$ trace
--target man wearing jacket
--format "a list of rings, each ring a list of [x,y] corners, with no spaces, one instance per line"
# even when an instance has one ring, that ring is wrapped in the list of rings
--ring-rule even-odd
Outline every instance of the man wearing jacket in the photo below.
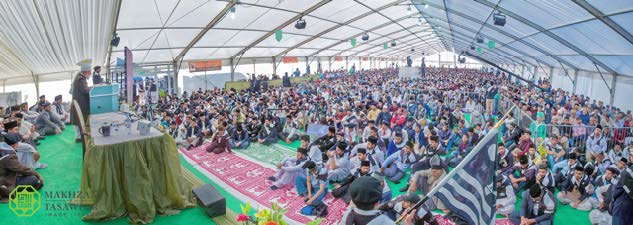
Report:
[[[567,178],[561,190],[557,195],[557,197],[562,204],[571,204],[572,207],[579,210],[588,211],[592,209],[590,198],[594,191],[594,187],[589,177],[585,175],[584,167],[577,165],[574,169],[574,175]]]
[[[235,129],[232,130],[229,141],[229,146],[230,144],[231,149],[246,149],[250,145],[249,138],[247,134],[244,130],[242,125],[238,124]]]
[[[546,189],[541,189],[540,185],[533,185],[529,191],[529,198],[522,199],[521,208],[510,215],[510,221],[514,224],[520,225],[526,224],[549,225],[553,225],[553,219],[556,209],[556,201],[553,196],[553,194]]]
[[[39,103],[44,109],[37,118],[36,123],[36,127],[41,135],[48,135],[61,134],[61,131],[66,128],[65,124],[61,121],[60,121],[58,117],[52,114],[52,110],[50,102]]]
[[[277,132],[275,128],[271,123],[271,118],[267,117],[266,117],[263,125],[258,135],[258,143],[266,145],[269,145],[277,142]]]
[[[18,133],[9,133],[5,135],[5,142],[0,143],[0,202],[7,202],[9,195],[17,185],[30,185],[37,190],[42,189],[44,182],[44,180],[40,174],[20,164],[18,157],[15,151],[18,147],[21,138]]]

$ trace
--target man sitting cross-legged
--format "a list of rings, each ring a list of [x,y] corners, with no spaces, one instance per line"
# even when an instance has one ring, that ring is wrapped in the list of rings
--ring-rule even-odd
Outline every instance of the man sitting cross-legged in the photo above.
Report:
[[[541,189],[540,185],[532,185],[529,191],[529,198],[523,199],[519,210],[512,213],[509,217],[510,221],[514,224],[519,224],[523,225],[525,224],[550,225],[553,223],[553,219],[556,209],[556,201],[554,198],[553,194],[546,189]]]
[[[272,123],[271,125],[272,118],[266,117],[263,125],[261,130],[259,131],[258,138],[258,143],[266,145],[269,145],[277,142],[277,132]]]
[[[231,149],[247,149],[250,144],[249,137],[246,131],[244,131],[242,124],[238,123],[235,129],[232,130],[229,141],[229,146],[230,144]]]
[[[22,165],[19,161],[16,153],[15,152],[21,140],[19,133],[9,133],[4,136],[5,142],[0,142],[0,202],[6,202],[10,194],[17,185],[30,185],[37,190],[41,189],[44,183],[44,180],[40,174],[29,168]]]
[[[426,170],[417,171],[411,178],[408,193],[415,193],[419,186],[421,193],[427,193],[435,187],[440,181],[446,177],[446,173],[444,168],[442,165],[441,160],[438,156],[434,156],[429,160],[430,162],[431,168]],[[425,203],[426,208],[430,210],[440,209],[446,213],[450,212],[449,211],[440,199],[436,197],[432,197],[430,200]]]
[[[328,160],[327,167],[329,168],[328,173],[328,180],[335,182],[343,181],[350,173],[350,167],[349,158],[344,150],[347,148],[347,144],[341,141],[336,147],[335,151],[328,151]]]
[[[394,183],[398,184],[402,178],[405,174],[407,169],[414,163],[415,163],[417,159],[414,153],[412,152],[414,145],[412,140],[405,145],[403,149],[396,152],[388,157],[382,165],[381,172]]]
[[[305,203],[308,205],[316,206],[325,198],[329,184],[327,177],[327,172],[323,169],[318,167],[313,161],[308,161],[304,164],[303,168],[307,169],[307,172],[305,176],[297,176],[295,179],[295,184],[297,191],[299,195],[305,197]]]
[[[585,173],[585,168],[579,165],[575,167],[574,175],[568,178],[563,184],[561,191],[557,195],[557,197],[562,204],[572,204],[571,206],[576,209],[584,211],[589,211],[592,209],[591,196],[594,191],[594,187],[589,177]]]
[[[308,161],[307,155],[307,151],[305,148],[299,147],[295,157],[290,157],[283,160],[277,164],[278,171],[273,175],[275,176],[268,177],[268,180],[273,181],[273,185],[269,187],[274,190],[293,183],[296,177],[301,176],[305,176],[303,168],[304,164]]]
[[[360,161],[360,166],[354,170],[352,175],[347,177],[344,181],[339,184],[336,184],[332,192],[333,197],[338,198],[342,198],[348,205],[351,200],[351,196],[349,195],[348,188],[351,183],[357,178],[363,176],[371,176],[372,172],[370,168],[370,162],[365,160],[366,161]],[[359,152],[360,155],[360,149]]]
[[[3,124],[6,132],[9,134],[13,133],[19,135],[21,139],[18,141],[17,146],[15,150],[21,164],[26,167],[31,169],[35,169],[46,168],[48,164],[40,163],[39,161],[40,157],[40,153],[35,149],[35,147],[27,143],[23,142],[22,136],[19,132],[19,124],[17,120]]]

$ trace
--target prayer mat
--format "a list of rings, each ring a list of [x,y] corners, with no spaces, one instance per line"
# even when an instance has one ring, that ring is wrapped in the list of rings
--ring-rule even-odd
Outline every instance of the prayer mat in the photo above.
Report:
[[[239,153],[235,154],[224,153],[220,154],[207,153],[205,149],[210,143],[206,143],[201,146],[188,151],[182,148],[180,150],[185,158],[197,167],[204,170],[202,172],[213,180],[218,181],[219,185],[233,193],[244,202],[250,202],[255,206],[252,208],[262,207],[271,208],[273,201],[289,211],[284,216],[296,224],[305,224],[315,219],[315,217],[302,215],[300,212],[305,205],[302,197],[298,196],[297,192],[295,188],[286,187],[275,190],[270,189],[272,182],[265,179],[273,175],[275,171],[272,166],[266,165],[253,159],[248,159]],[[321,224],[328,225],[337,224],[341,217],[347,206],[342,200],[333,198],[329,193],[323,201],[328,207],[328,215]]]
[[[277,169],[273,166],[283,159],[294,156],[295,152],[288,146],[278,144],[264,145],[252,142],[248,149],[235,149],[236,154],[229,154],[225,153],[219,154],[208,153],[204,150],[210,143],[206,143],[201,146],[188,151],[183,148],[179,149],[188,161],[193,165],[199,166],[203,173],[239,198],[245,202],[250,202],[262,207],[270,208],[273,202],[277,202],[282,207],[289,210],[284,216],[296,224],[304,224],[315,219],[315,216],[307,216],[300,213],[305,204],[295,188],[285,187],[274,191],[269,188],[273,183],[265,179],[273,175]],[[325,225],[338,224],[347,206],[342,200],[333,198],[329,193],[323,201],[328,207],[328,215],[321,224]],[[435,217],[440,225],[451,225],[456,224],[436,213]],[[509,225],[513,224],[506,218],[497,218],[495,225]],[[393,193],[395,185],[390,184]]]

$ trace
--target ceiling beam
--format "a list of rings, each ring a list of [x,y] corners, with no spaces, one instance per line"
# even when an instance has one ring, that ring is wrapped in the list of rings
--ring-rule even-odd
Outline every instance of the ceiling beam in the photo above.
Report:
[[[473,0],[479,3],[489,7],[497,10],[537,30],[554,39],[562,44],[584,56],[593,62],[602,67],[610,73],[616,75],[618,74],[615,70],[598,60],[581,49],[573,44],[548,30],[533,22],[515,13],[500,6],[495,5],[492,3],[485,0]],[[527,43],[528,42],[522,41],[523,42]]]
[[[387,48],[393,50],[397,50],[397,52],[401,52],[407,53],[404,47],[422,46],[430,46],[438,43],[434,42],[426,42],[411,44],[404,42],[402,42],[406,44],[402,47],[396,48]],[[359,54],[367,51],[373,48],[367,48],[367,49],[360,51],[357,52],[353,55],[357,55]],[[367,53],[370,54],[375,53],[386,49],[381,49],[376,51]],[[407,36],[402,36],[404,37],[400,37],[393,39],[396,40],[406,37]],[[350,49],[344,50],[347,51],[353,51],[351,47]],[[433,37],[430,38],[425,40],[431,40],[435,38]],[[393,51],[388,51],[391,52]]]
[[[380,12],[380,11],[374,9],[362,2],[358,0],[354,0],[354,1],[371,10],[382,16],[392,22],[411,33],[411,34],[415,36],[419,39],[423,41],[424,41],[423,39],[413,32],[412,32],[408,29],[407,29],[402,25],[397,22],[399,21],[396,21]]]
[[[253,47],[260,43],[275,33],[276,30],[279,30],[293,23],[305,15],[307,15],[319,8],[332,1],[333,0],[323,0],[318,3],[300,13],[278,26],[274,29],[270,31],[253,42],[233,56],[232,58],[242,55],[247,51]]]
[[[446,19],[449,26],[449,30],[451,39],[453,43],[452,47],[454,48],[454,41],[455,43],[452,33],[452,28],[449,15],[448,12],[449,11],[444,10],[445,12]],[[447,9],[447,4],[446,0],[443,0],[443,4],[445,9]]]
[[[376,12],[370,10],[370,11],[353,18],[344,22],[345,23],[340,23],[321,32],[320,32],[312,37],[305,40],[297,44],[278,54],[274,57],[279,57],[286,54],[291,51],[312,41],[318,38],[320,38],[324,35],[339,28],[347,25],[364,18],[371,15],[375,13]],[[378,8],[379,11],[393,6],[406,1],[407,0],[399,0],[382,6]]]
[[[204,36],[207,32],[224,18],[229,10],[233,7],[234,7],[238,0],[232,0],[227,3],[227,4],[207,25],[206,27],[201,30],[183,50],[173,59],[173,63],[177,63],[182,60],[185,54]]]
[[[444,9],[450,13],[456,15],[469,20],[476,23],[481,24],[488,28],[498,32],[504,35],[520,42],[540,52],[545,55],[553,55],[543,49],[528,42],[510,33],[492,25],[488,24],[485,22],[463,13],[452,9]],[[577,69],[577,67],[566,60],[556,56],[555,55],[554,59],[562,63],[571,68]],[[476,36],[478,32],[468,27],[462,25],[457,23],[453,25],[474,33]],[[517,49],[510,46],[503,46],[524,55],[529,56],[529,55],[522,51]],[[440,6],[433,3],[425,2],[430,6],[441,10],[445,10]],[[487,37],[497,43],[502,43],[495,39]],[[497,5],[490,3],[490,7],[494,7]],[[449,22],[440,18],[435,19],[441,20],[448,23]],[[552,66],[549,64],[541,61],[541,63]],[[539,61],[539,58],[533,57],[535,60]],[[480,0],[474,0],[478,2]],[[496,49],[499,50],[499,48]]]
[[[403,31],[405,31],[405,29],[401,29],[388,33],[389,34],[380,35],[376,38],[374,40],[370,40],[366,42],[359,43],[359,44],[350,48],[343,50],[336,54],[341,54],[341,53],[349,51],[357,47],[359,47],[363,45],[364,44],[368,44],[374,42],[379,39],[382,38],[388,38],[388,36],[399,33]],[[397,40],[408,36],[411,34],[407,34],[407,35],[400,37],[393,38],[393,40]],[[412,29],[419,26],[417,25],[413,25],[406,28],[407,29]],[[428,28],[418,32],[424,32],[429,30],[431,28]],[[366,48],[365,50],[359,51],[362,52],[363,52],[367,50]],[[410,43],[404,42],[402,42],[408,44]]]
[[[633,44],[633,36],[622,27],[618,24],[605,15],[599,10],[585,0],[573,0],[573,2],[577,4],[579,6],[584,9],[595,17],[600,20],[606,25],[625,39],[630,43]]]
[[[474,33],[476,31],[468,27],[463,26],[459,24],[454,24],[454,26],[461,28]],[[468,37],[469,36],[465,34],[455,30],[451,33],[460,35],[466,37]],[[496,50],[507,55],[512,55],[502,50],[498,50],[500,49]],[[498,55],[502,57],[500,58],[505,58],[499,53],[496,52],[492,55]],[[435,18],[438,20],[445,22],[448,22],[442,18]],[[509,46],[507,48],[511,49],[515,51],[520,52],[520,51]],[[437,31],[437,29],[435,30],[439,33],[437,34],[442,34],[442,31]],[[440,25],[434,25],[437,27],[444,28]],[[371,53],[376,53],[381,51],[383,50],[379,50]],[[489,38],[492,40],[496,41],[495,39]],[[442,35],[439,35],[441,40]],[[441,30],[446,30],[446,28],[445,28]],[[468,43],[470,41],[464,41]],[[538,60],[536,57],[535,60]],[[542,62],[545,64],[548,64],[546,63]]]
[[[350,36],[324,48],[310,55],[310,57],[314,56],[325,50],[328,50],[333,47],[340,44],[350,40],[351,38],[365,34],[363,33],[374,31],[389,25],[394,24],[390,21],[387,22],[379,25],[378,25],[366,30],[366,31]],[[399,18],[395,19],[395,21],[401,21],[412,17],[418,14],[416,13],[412,13],[414,14],[404,16]]]

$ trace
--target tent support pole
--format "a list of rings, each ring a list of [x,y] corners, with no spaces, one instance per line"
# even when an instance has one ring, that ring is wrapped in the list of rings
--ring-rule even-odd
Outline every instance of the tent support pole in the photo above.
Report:
[[[608,88],[610,93],[611,93],[611,87],[609,86],[602,73],[596,64],[594,63],[595,68],[596,68],[598,73],[599,73],[601,78],[605,84],[606,87]]]
[[[234,73],[236,65],[235,67],[234,64],[234,58],[232,58],[234,57],[230,58],[230,70],[231,68],[230,73],[231,81],[234,81]]]
[[[614,101],[616,88],[616,81],[618,77],[617,75],[614,75],[612,80],[611,87],[612,87],[610,91],[610,101],[609,105],[612,106],[614,105]]]
[[[116,4],[116,10],[115,15],[112,22],[112,32],[109,34],[113,35],[110,37],[113,37],[116,32],[117,25],[121,7],[122,3],[122,0],[117,0],[115,4]],[[105,73],[106,75],[106,81],[112,81],[112,77],[110,73],[110,63],[112,52],[113,47],[110,43],[110,45],[108,45],[107,60],[104,65],[105,65],[106,69]]]
[[[329,57],[328,61],[329,65],[328,64],[329,68],[329,71],[333,70],[332,69],[332,57]]]
[[[549,76],[550,86],[551,86],[552,81],[553,77],[553,73],[554,67],[552,66],[549,67],[550,71],[548,76]]]
[[[577,93],[576,91],[577,89],[578,70],[579,71],[578,69],[574,69],[574,76],[573,85],[573,89],[572,93]]]
[[[36,98],[39,98],[40,94],[39,82],[39,78],[32,72],[31,72],[34,83],[36,90]]]
[[[273,74],[277,74],[277,68],[276,57],[274,56],[273,55],[272,60]]]

